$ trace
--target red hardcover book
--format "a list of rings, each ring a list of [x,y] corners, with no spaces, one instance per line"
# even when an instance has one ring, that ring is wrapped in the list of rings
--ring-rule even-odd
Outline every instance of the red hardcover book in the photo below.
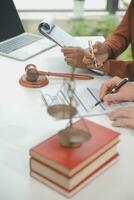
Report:
[[[117,152],[116,145],[115,145],[109,149],[104,153],[91,162],[74,175],[71,177],[66,176],[58,171],[32,158],[31,159],[30,165],[31,171],[35,172],[45,178],[57,184],[64,189],[68,191],[70,191],[77,187],[80,183],[84,181],[86,177],[87,177],[99,168],[105,164],[103,163],[107,163],[107,161],[114,157],[116,156],[114,155],[118,155]]]
[[[63,185],[59,184],[53,180],[48,178],[41,174],[33,170],[30,171],[31,176],[38,180],[39,181],[47,185],[63,195],[67,197],[71,197],[76,193],[90,182],[93,180],[102,173],[114,164],[118,159],[118,154],[115,154],[114,156],[109,159],[100,166],[98,168],[88,175],[82,180],[74,187],[70,189],[65,188]]]
[[[61,145],[59,139],[59,135],[57,134],[44,141],[31,149],[30,152],[31,157],[40,162],[45,164],[53,169],[58,171],[63,174],[69,177],[71,177],[76,174],[83,168],[106,151],[111,147],[119,142],[119,133],[91,121],[83,119],[81,119],[74,123],[72,127],[80,129],[87,131],[91,134],[91,138],[80,146],[81,147],[75,148],[66,148]]]

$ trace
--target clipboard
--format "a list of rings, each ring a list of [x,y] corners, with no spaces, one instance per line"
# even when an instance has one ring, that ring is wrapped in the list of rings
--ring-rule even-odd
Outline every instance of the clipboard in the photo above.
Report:
[[[86,47],[85,44],[77,38],[72,36],[61,28],[55,24],[55,20],[53,19],[51,19],[47,21],[43,21],[39,24],[38,29],[40,33],[49,39],[54,42],[62,48],[62,47],[66,46],[70,46],[74,47],[78,46],[84,48],[88,47],[88,41]]]

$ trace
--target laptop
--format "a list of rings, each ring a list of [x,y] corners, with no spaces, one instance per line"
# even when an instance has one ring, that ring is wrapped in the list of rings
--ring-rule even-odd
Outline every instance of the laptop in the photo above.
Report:
[[[11,0],[1,0],[0,3],[0,55],[6,56],[15,59],[23,61],[28,59],[38,54],[55,46],[55,43],[46,38],[39,35],[29,33],[25,32],[25,31],[19,16],[13,1]]]

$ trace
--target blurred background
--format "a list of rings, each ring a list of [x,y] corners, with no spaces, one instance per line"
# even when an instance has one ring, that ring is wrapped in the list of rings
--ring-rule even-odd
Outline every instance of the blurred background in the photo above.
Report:
[[[72,35],[75,36],[94,36],[98,35],[101,36],[108,37],[119,23],[123,16],[131,0],[73,0],[39,0],[35,1],[31,0],[25,1],[27,0],[13,0],[16,6],[26,31],[35,33],[39,34],[37,29],[39,22],[46,18],[53,17],[56,19],[56,24]],[[125,60],[130,60],[132,59],[130,46],[121,56],[120,59]]]

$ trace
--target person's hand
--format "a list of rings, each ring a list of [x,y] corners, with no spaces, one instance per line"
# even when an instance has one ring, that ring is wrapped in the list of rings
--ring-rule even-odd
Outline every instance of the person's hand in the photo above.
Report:
[[[121,101],[133,101],[134,99],[134,84],[130,83],[129,82],[125,84],[119,89],[117,93],[109,94],[107,94],[109,91],[111,89],[122,79],[118,77],[113,77],[113,78],[107,81],[101,86],[100,93],[100,99],[103,99],[103,101],[109,103],[113,103]]]
[[[65,57],[64,59],[68,65],[73,66],[71,67],[86,68],[87,65],[83,63],[84,51],[85,50],[79,47],[63,47],[61,50],[63,53]]]
[[[110,119],[111,120],[113,121],[112,125],[118,127],[129,127],[134,128],[134,107],[129,107],[125,108],[120,108],[108,114],[108,115]]]
[[[93,45],[93,49],[94,55],[96,58],[98,67],[101,67],[105,61],[109,58],[110,54],[110,47],[108,47],[105,43],[97,42]],[[95,68],[94,58],[92,53],[90,49],[91,48],[87,48],[84,52],[84,54],[83,63],[89,67],[87,68]]]

